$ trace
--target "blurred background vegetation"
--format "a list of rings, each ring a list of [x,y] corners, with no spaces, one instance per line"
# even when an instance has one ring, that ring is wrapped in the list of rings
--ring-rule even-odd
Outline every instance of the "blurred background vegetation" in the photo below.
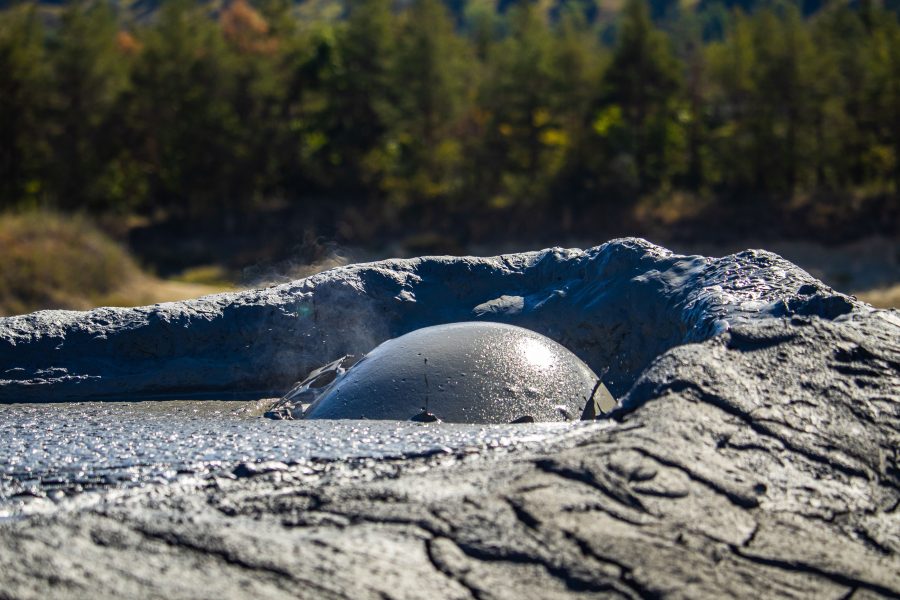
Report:
[[[555,244],[593,245],[619,235],[641,235],[677,248],[717,252],[757,243],[783,252],[846,291],[869,290],[868,300],[897,305],[900,220],[900,28],[897,2],[789,0],[304,0],[0,2],[0,315],[42,308],[143,303],[280,280],[349,260],[404,254],[490,252]],[[861,262],[828,247],[851,248]]]

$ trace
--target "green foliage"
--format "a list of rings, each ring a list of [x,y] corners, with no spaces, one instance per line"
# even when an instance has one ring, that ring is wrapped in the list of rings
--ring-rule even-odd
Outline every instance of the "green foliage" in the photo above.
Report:
[[[52,67],[54,92],[50,119],[53,126],[50,139],[54,151],[52,159],[56,167],[51,175],[58,198],[58,207],[66,209],[89,208],[110,208],[124,199],[112,192],[116,178],[117,144],[113,141],[118,134],[115,110],[128,84],[129,63],[119,55],[116,43],[117,25],[115,17],[108,5],[73,2],[63,12],[59,29],[50,41],[48,58]]]
[[[617,141],[622,142],[608,147],[607,151],[633,165],[634,183],[643,190],[666,184],[681,165],[677,153],[683,143],[678,116],[682,83],[682,66],[674,58],[668,37],[654,26],[645,0],[628,0],[623,12],[621,30],[610,65],[604,76],[602,93],[599,98],[600,107],[618,106],[623,116],[624,131]]]
[[[895,14],[868,2],[859,10],[833,3],[807,18],[792,3],[780,2],[747,15],[714,2],[693,12],[678,4],[627,0],[615,24],[584,2],[520,2],[502,11],[497,0],[456,1],[452,14],[441,0],[352,0],[342,16],[321,2],[298,8],[288,0],[232,0],[216,9],[186,0],[167,0],[152,18],[136,22],[102,2],[73,2],[50,20],[33,5],[21,4],[0,12],[0,208],[43,204],[65,210],[137,212],[211,219],[226,227],[272,200],[295,202],[328,227],[352,217],[372,230],[400,221],[430,227],[510,217],[510,226],[536,221],[531,215],[601,213],[645,197],[665,197],[675,192],[727,200],[753,197],[782,203],[800,195],[878,193],[895,200],[900,186],[900,28]]]
[[[394,59],[397,23],[390,10],[390,0],[356,0],[351,6],[347,20],[336,29],[334,40],[322,50],[328,54],[322,61],[322,69],[318,74],[322,95],[310,117],[313,126],[306,131],[321,132],[321,145],[313,154],[315,168],[321,170],[320,181],[328,188],[359,194],[378,189],[389,165],[391,151],[386,140],[393,108],[394,92],[391,80],[391,70]]]
[[[865,55],[869,68],[864,90],[864,100],[870,120],[871,158],[868,162],[870,170],[869,177],[879,179],[889,176],[893,176],[895,191],[900,189],[900,28],[895,14],[882,16],[865,49]]]
[[[439,0],[416,0],[401,18],[397,41],[397,50],[392,71],[392,88],[396,97],[387,144],[392,158],[384,188],[397,201],[407,204],[418,199],[424,201],[454,196],[461,187],[462,150],[459,139],[454,139],[460,118],[466,107],[466,91],[470,84],[467,69],[473,58],[463,40],[457,36],[447,10]]]
[[[204,18],[193,5],[185,0],[175,0],[163,6],[156,26],[140,32],[138,39],[141,46],[133,71],[135,92],[132,104],[133,116],[129,123],[141,145],[141,158],[149,179],[150,193],[156,205],[167,209],[198,216],[234,202],[229,188],[239,161],[246,149],[240,146],[238,136],[241,125],[232,100],[237,92],[237,72],[220,29],[214,21]]]
[[[44,33],[39,14],[34,6],[22,5],[5,11],[0,21],[0,208],[25,204],[39,204],[47,194],[43,168],[49,161],[50,149],[46,118],[51,100],[51,74],[46,58]]]
[[[541,139],[541,132],[553,125],[550,111],[552,66],[552,37],[538,6],[531,4],[524,4],[511,9],[508,37],[493,46],[488,56],[486,79],[480,90],[479,102],[487,119],[485,132],[478,160],[479,164],[490,165],[484,187],[492,192],[496,203],[510,197],[524,203],[534,202],[539,192],[541,169],[548,162],[547,150]]]

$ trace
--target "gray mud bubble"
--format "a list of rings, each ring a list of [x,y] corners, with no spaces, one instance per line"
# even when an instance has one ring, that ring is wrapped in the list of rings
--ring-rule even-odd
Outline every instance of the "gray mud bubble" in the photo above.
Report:
[[[494,423],[570,421],[595,417],[600,410],[610,410],[612,406],[597,407],[595,399],[608,397],[597,392],[603,387],[597,375],[576,355],[550,338],[525,328],[493,322],[461,322],[422,328],[382,343],[337,379],[304,412],[303,419],[356,419],[411,420],[419,422]]]

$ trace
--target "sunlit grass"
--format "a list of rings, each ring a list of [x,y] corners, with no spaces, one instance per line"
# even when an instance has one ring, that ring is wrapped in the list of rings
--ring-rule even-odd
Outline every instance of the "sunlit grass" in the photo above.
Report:
[[[229,288],[233,286],[233,278],[224,267],[217,265],[201,265],[186,269],[171,279],[174,281],[189,284],[194,284],[210,286],[220,288]]]
[[[0,315],[20,314],[42,309],[86,309],[100,305],[131,306],[171,300],[184,299],[231,289],[228,283],[220,280],[214,283],[163,281],[146,274],[129,254],[87,219],[79,216],[64,216],[50,211],[0,215]]]
[[[862,300],[869,303],[878,308],[900,308],[900,284],[879,288],[857,293],[856,295]]]

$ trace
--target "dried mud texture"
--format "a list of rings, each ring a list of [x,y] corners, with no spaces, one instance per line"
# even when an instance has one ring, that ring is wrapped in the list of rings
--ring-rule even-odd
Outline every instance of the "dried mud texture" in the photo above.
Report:
[[[900,317],[897,312],[860,310],[833,320],[803,316],[747,322],[702,343],[682,345],[665,352],[644,372],[612,419],[539,450],[434,456],[402,461],[341,462],[239,472],[237,478],[213,478],[198,485],[105,495],[98,503],[0,524],[0,598],[187,598],[568,598],[591,597],[660,598],[744,597],[871,598],[900,596],[900,396]]]

